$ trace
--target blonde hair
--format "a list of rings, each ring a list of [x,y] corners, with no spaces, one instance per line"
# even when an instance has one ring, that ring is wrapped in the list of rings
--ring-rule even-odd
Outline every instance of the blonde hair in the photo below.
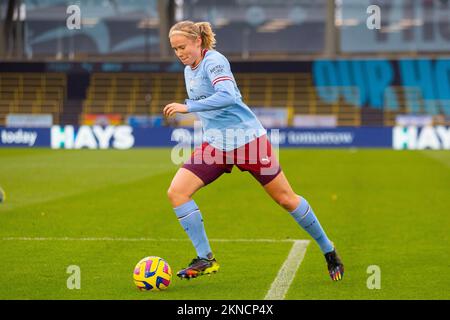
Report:
[[[200,37],[202,41],[202,48],[210,50],[214,48],[216,44],[215,34],[212,29],[210,22],[199,22],[195,23],[191,21],[185,20],[187,21],[181,21],[172,26],[169,32],[169,38],[175,34],[181,34],[187,37],[192,39],[196,39]]]

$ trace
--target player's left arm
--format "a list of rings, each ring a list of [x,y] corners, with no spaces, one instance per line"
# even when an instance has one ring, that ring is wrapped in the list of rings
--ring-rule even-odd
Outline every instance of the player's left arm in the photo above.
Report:
[[[236,103],[237,101],[234,80],[229,63],[225,57],[216,55],[214,55],[206,58],[205,63],[204,71],[215,91],[212,95],[206,98],[198,100],[192,100],[186,99],[186,104],[188,108],[188,112],[208,111],[227,107]]]

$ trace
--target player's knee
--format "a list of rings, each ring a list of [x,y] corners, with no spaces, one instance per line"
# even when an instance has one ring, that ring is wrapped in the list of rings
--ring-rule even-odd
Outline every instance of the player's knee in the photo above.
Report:
[[[167,193],[168,198],[172,205],[177,206],[177,204],[181,202],[182,203],[185,199],[189,198],[189,195],[187,195],[182,192],[178,189],[171,186],[171,187],[168,188]]]
[[[295,197],[288,193],[287,192],[283,192],[278,196],[276,200],[279,205],[285,209],[290,211],[295,209],[296,201],[297,201],[296,197]]]
[[[179,193],[175,188],[171,187],[169,187],[167,191],[167,195],[168,199],[172,202],[174,199],[178,197]]]

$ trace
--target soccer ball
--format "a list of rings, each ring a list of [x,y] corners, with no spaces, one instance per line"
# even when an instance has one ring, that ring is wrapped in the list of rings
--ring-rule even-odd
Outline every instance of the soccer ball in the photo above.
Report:
[[[139,261],[135,267],[133,274],[134,282],[138,289],[145,291],[157,291],[166,289],[169,285],[171,281],[172,276],[172,272],[170,267],[168,263],[163,259],[159,257],[155,256],[149,256]]]
[[[0,188],[0,203],[4,202],[6,198],[6,197],[5,193],[1,187]]]

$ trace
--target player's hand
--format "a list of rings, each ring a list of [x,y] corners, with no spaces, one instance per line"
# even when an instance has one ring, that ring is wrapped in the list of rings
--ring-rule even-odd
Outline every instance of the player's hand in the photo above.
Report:
[[[164,116],[169,117],[177,113],[186,113],[188,112],[188,108],[187,105],[182,104],[178,103],[171,103],[169,104],[168,104],[164,107],[163,112]]]

